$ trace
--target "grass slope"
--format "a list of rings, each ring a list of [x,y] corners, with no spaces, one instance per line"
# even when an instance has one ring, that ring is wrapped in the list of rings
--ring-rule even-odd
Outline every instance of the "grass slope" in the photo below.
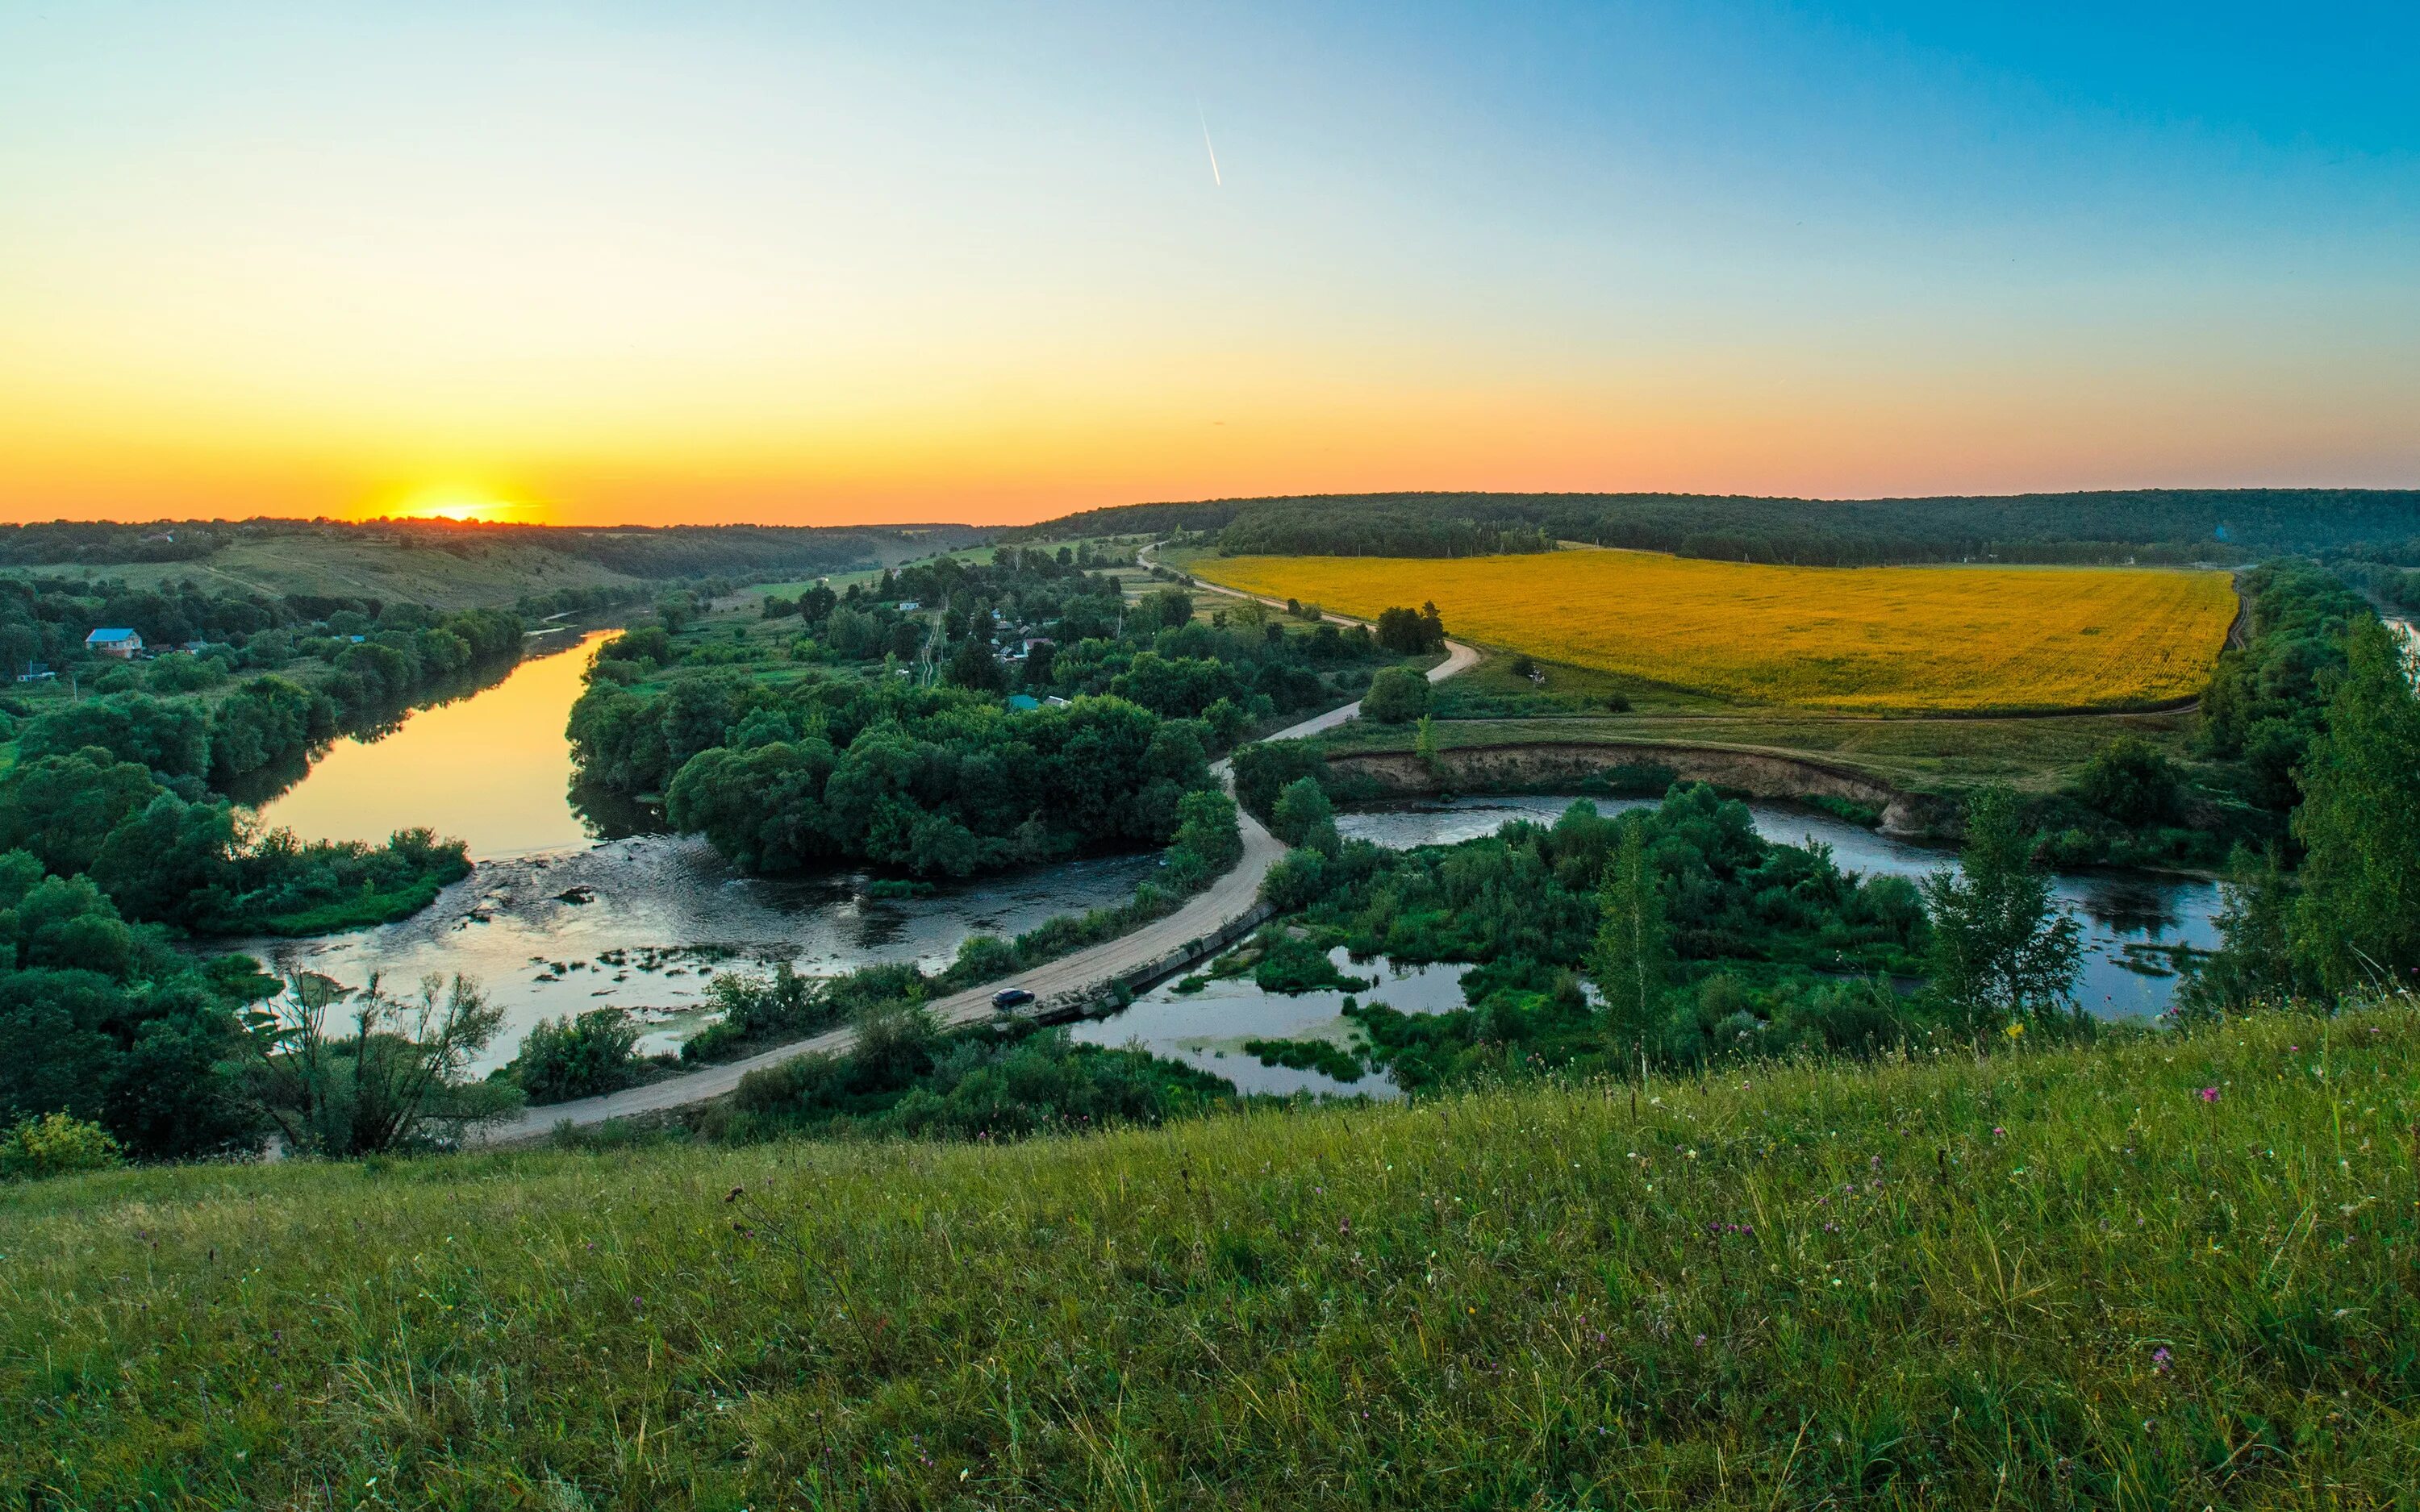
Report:
[[[509,605],[521,596],[561,589],[619,585],[638,581],[586,560],[537,546],[501,541],[465,540],[442,548],[362,532],[331,534],[296,533],[234,543],[196,562],[69,564],[0,569],[10,575],[123,580],[139,589],[189,579],[212,591],[361,597],[423,603],[443,609]]]
[[[1573,550],[1546,554],[1466,558],[1241,557],[1195,561],[1191,570],[1212,582],[1369,617],[1387,607],[1434,601],[1453,631],[1492,645],[1754,702],[1875,713],[2018,711],[2149,706],[2195,695],[2207,681],[2237,606],[2225,574],[2102,568],[1894,567],[1809,568],[1710,562],[1633,551]]]
[[[2260,1020],[2196,1036],[1976,1059],[1961,1052],[1871,1068],[1754,1068],[1699,1082],[1483,1093],[1418,1106],[1241,1116],[1163,1131],[1011,1146],[689,1148],[105,1175],[0,1194],[0,1489],[40,1506],[2404,1506],[2420,1475],[2420,1319],[2411,1123],[2420,1113],[2420,1020],[2403,1012]]]

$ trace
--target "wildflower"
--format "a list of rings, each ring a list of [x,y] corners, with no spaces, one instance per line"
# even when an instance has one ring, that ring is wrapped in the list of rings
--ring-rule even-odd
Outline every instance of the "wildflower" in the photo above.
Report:
[[[1706,1348],[1708,1341],[1708,1336],[1702,1333],[1696,1335],[1694,1342],[1695,1348],[1701,1349]]]
[[[2219,1100],[2220,1090],[2216,1086],[2201,1088],[2196,1095],[2206,1103],[2213,1103]]]
[[[2169,1350],[2165,1346],[2156,1348],[2152,1355],[2152,1365],[2155,1373],[2164,1373],[2169,1370],[2172,1357]]]
[[[2004,1138],[2007,1134],[2006,1127],[1994,1126],[1991,1133],[1994,1138]]]
[[[2020,1040],[2025,1031],[2024,1025],[2021,1022],[2013,1022],[2004,1031],[2012,1043]]]

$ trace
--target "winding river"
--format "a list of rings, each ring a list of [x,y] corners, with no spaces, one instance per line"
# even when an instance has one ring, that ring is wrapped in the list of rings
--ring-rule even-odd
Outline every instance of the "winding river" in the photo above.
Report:
[[[698,839],[644,833],[607,838],[571,804],[566,720],[602,631],[526,659],[501,682],[470,697],[415,712],[375,736],[338,741],[301,781],[260,809],[261,819],[308,837],[380,841],[396,828],[423,825],[468,842],[475,871],[419,915],[392,925],[338,935],[246,944],[280,973],[317,973],[355,987],[374,974],[399,988],[430,972],[473,976],[506,1014],[486,1065],[507,1059],[533,1023],[602,1005],[627,1007],[650,1026],[646,1049],[670,1049],[697,1024],[714,971],[786,962],[818,974],[902,960],[938,969],[975,933],[1016,933],[1053,916],[1123,901],[1157,862],[1151,855],[1088,860],[934,888],[927,897],[880,898],[862,872],[766,880],[735,873]],[[2115,1017],[2155,1014],[2175,987],[2173,949],[2215,945],[2216,887],[2190,879],[2103,872],[2058,877],[2058,899],[2086,927],[2088,958],[2077,992],[2089,1010]],[[1244,1037],[1290,1038],[1335,1027],[1341,994],[1269,998],[1246,980],[1226,980],[1188,995],[1163,984],[1118,1016],[1078,1026],[1078,1037],[1104,1043],[1137,1041],[1233,1079],[1248,1090],[1391,1090],[1378,1077],[1343,1088],[1312,1072],[1264,1068],[1236,1049]],[[1466,799],[1342,815],[1343,832],[1392,847],[1450,842],[1484,834],[1513,818],[1552,822],[1575,798],[1549,795]],[[1807,810],[1754,804],[1757,828],[1773,841],[1826,842],[1843,869],[1920,875],[1952,859]],[[1459,1007],[1458,968],[1399,968],[1379,962],[1383,991],[1373,995],[1413,1012]],[[1592,798],[1606,812],[1643,801]]]

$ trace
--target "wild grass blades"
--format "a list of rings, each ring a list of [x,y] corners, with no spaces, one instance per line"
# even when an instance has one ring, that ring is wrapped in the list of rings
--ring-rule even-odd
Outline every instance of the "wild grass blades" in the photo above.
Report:
[[[2144,707],[2192,697],[2208,680],[2237,605],[2225,573],[2067,567],[1960,567],[1801,568],[1713,562],[1631,551],[1595,549],[1454,560],[1328,557],[1203,559],[1191,569],[1209,581],[1265,595],[1296,598],[1358,616],[1434,600],[1453,634],[1570,664],[1755,702],[1880,713],[2016,711]]]
[[[0,1488],[47,1505],[2390,1505],[2420,1478],[2420,1226],[2409,1129],[2420,1117],[2420,1018],[2385,1010],[2325,1020],[2284,1014],[2073,1048],[1898,1057],[1869,1066],[1752,1065],[1672,1080],[1473,1092],[1412,1106],[1244,1114],[1160,1130],[995,1147],[798,1144],[117,1172],[0,1190]]]

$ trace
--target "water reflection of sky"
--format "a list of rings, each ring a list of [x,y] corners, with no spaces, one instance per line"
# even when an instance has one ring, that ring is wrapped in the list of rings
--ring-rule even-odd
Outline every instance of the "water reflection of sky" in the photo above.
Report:
[[[584,850],[486,862],[418,916],[377,929],[309,939],[251,942],[249,948],[281,972],[314,971],[356,987],[380,972],[391,990],[407,987],[427,972],[472,975],[506,1012],[506,1024],[483,1065],[508,1059],[532,1023],[602,1006],[629,1007],[657,1027],[645,1048],[670,1049],[694,1026],[689,1019],[705,998],[706,974],[730,964],[759,968],[787,959],[804,973],[829,974],[877,962],[909,962],[939,970],[974,933],[1015,934],[1062,914],[1124,902],[1158,862],[1150,854],[1093,859],[940,887],[932,897],[892,900],[867,897],[864,874],[831,872],[783,879],[741,877],[695,838],[637,837]],[[606,951],[632,952],[619,967],[597,958]]]
[[[2105,1016],[2150,1016],[2167,1007],[2177,983],[2171,966],[2165,952],[2179,944],[2201,949],[2215,949],[2219,888],[2211,882],[2142,873],[2080,872],[2058,874],[2053,887],[2061,905],[2085,928],[2086,956],[2076,985],[2077,999],[2090,1011]],[[1478,797],[1344,814],[1338,820],[1342,833],[1392,848],[1457,842],[1485,835],[1515,818],[1551,825],[1576,798],[1567,795]],[[1898,841],[1823,813],[1781,805],[1750,804],[1757,831],[1769,841],[1795,844],[1824,842],[1842,870],[1917,877],[1956,863],[1953,853]],[[1653,803],[1651,799],[1591,797],[1601,812],[1611,813]]]
[[[1391,1099],[1402,1095],[1386,1072],[1368,1072],[1357,1082],[1343,1083],[1315,1071],[1266,1066],[1242,1048],[1245,1041],[1325,1039],[1352,1043],[1356,1026],[1341,1013],[1346,992],[1324,991],[1290,995],[1264,993],[1248,976],[1210,981],[1195,993],[1181,993],[1174,981],[1156,987],[1116,1014],[1070,1026],[1073,1040],[1113,1047],[1131,1044],[1227,1079],[1245,1093],[1355,1095]],[[1341,972],[1377,983],[1350,995],[1411,1014],[1449,1011],[1465,1006],[1460,986],[1464,965],[1397,966],[1385,959],[1355,963],[1340,948],[1329,954]]]

